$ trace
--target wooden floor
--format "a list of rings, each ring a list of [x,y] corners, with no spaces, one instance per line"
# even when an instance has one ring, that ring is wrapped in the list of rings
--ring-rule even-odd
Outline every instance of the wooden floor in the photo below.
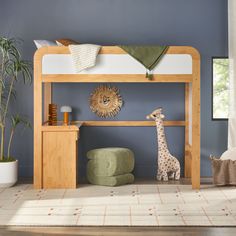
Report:
[[[227,236],[236,236],[236,228],[231,228],[197,227],[66,227],[62,227],[46,228],[42,227],[38,228],[12,228],[0,228],[0,236],[39,236],[41,235],[46,236],[63,235],[67,236],[72,235],[95,236],[113,236],[117,235],[122,236],[157,236],[190,236],[188,235],[194,236],[198,235],[211,236],[220,236],[218,235]]]

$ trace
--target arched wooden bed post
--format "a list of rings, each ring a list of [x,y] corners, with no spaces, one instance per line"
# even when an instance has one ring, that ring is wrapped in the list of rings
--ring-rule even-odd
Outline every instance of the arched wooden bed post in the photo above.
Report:
[[[38,189],[43,187],[42,178],[42,135],[41,131],[42,125],[42,87],[43,85],[41,79],[42,81],[42,59],[39,52],[38,54],[37,51],[34,57],[34,174],[33,178],[34,182],[34,188]]]
[[[96,83],[108,82],[109,83],[115,82],[120,83],[156,83],[160,82],[171,83],[185,83],[185,121],[165,121],[165,126],[185,126],[185,177],[191,177],[192,181],[192,189],[200,189],[200,56],[197,50],[191,47],[185,46],[170,46],[166,54],[189,54],[192,58],[192,74],[155,74],[152,81],[148,81],[143,74],[68,74],[43,74],[42,69],[42,61],[44,56],[48,54],[69,54],[69,49],[66,47],[45,47],[36,51],[34,58],[34,188],[44,188],[43,179],[43,159],[42,142],[43,130],[46,130],[50,128],[45,124],[48,117],[48,104],[52,102],[52,83],[63,82]],[[155,122],[143,120],[145,121],[80,121],[85,126],[155,126]],[[100,54],[126,54],[123,50],[115,46],[110,46],[101,48]],[[74,129],[73,124],[70,128]]]

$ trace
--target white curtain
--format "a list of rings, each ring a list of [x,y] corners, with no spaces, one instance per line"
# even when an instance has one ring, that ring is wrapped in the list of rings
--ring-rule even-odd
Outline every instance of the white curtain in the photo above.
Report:
[[[230,79],[229,84],[230,92],[229,90],[230,95],[229,110],[228,131],[228,149],[235,148],[236,148],[236,0],[228,0],[228,29],[229,35],[228,33],[229,41],[229,75]]]

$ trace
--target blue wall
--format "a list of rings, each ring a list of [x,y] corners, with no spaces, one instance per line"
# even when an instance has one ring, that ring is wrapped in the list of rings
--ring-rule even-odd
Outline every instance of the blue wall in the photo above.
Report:
[[[195,47],[200,51],[202,57],[201,68],[201,100],[202,104],[201,113],[201,176],[211,176],[211,168],[208,158],[209,154],[219,155],[226,149],[227,141],[227,123],[223,121],[211,121],[211,56],[227,56],[227,0],[108,0],[5,0],[1,0],[0,7],[0,34],[6,36],[24,38],[23,53],[26,58],[32,60],[35,49],[32,39],[54,39],[67,37],[78,40],[83,43],[95,43],[103,45],[130,44],[150,44],[189,45]],[[90,128],[81,129],[81,139],[79,147],[80,163],[80,175],[84,176],[84,169],[86,161],[85,154],[91,148],[106,146],[127,146],[134,150],[136,157],[136,165],[135,172],[137,177],[155,177],[156,151],[156,135],[154,127],[130,128],[125,127],[111,128]],[[146,115],[158,106],[162,106],[168,119],[183,119],[184,108],[183,85],[167,84],[146,85],[136,84],[117,84],[123,97],[125,104],[119,115],[114,119],[145,119]],[[74,84],[68,85],[55,85],[54,99],[57,104],[71,104],[74,109],[74,118],[83,119],[99,119],[88,109],[88,96],[97,85]],[[13,154],[20,159],[20,176],[32,176],[33,156],[33,132],[29,130],[23,134],[19,131],[14,142]],[[11,107],[28,116],[33,120],[33,87],[26,87],[19,83],[17,101],[12,102]],[[183,164],[184,128],[166,128],[170,151],[179,158]]]

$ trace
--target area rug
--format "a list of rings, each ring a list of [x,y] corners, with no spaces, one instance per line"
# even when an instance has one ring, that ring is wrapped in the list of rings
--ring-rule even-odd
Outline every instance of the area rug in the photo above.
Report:
[[[6,189],[0,189],[0,226],[6,226],[14,225],[17,226],[236,226],[236,187],[216,187],[203,185],[200,191],[192,190],[190,185],[168,185],[146,184],[134,184],[118,187],[107,187],[88,185],[81,185],[78,189],[72,190],[34,190],[32,185],[18,185],[12,188]]]

